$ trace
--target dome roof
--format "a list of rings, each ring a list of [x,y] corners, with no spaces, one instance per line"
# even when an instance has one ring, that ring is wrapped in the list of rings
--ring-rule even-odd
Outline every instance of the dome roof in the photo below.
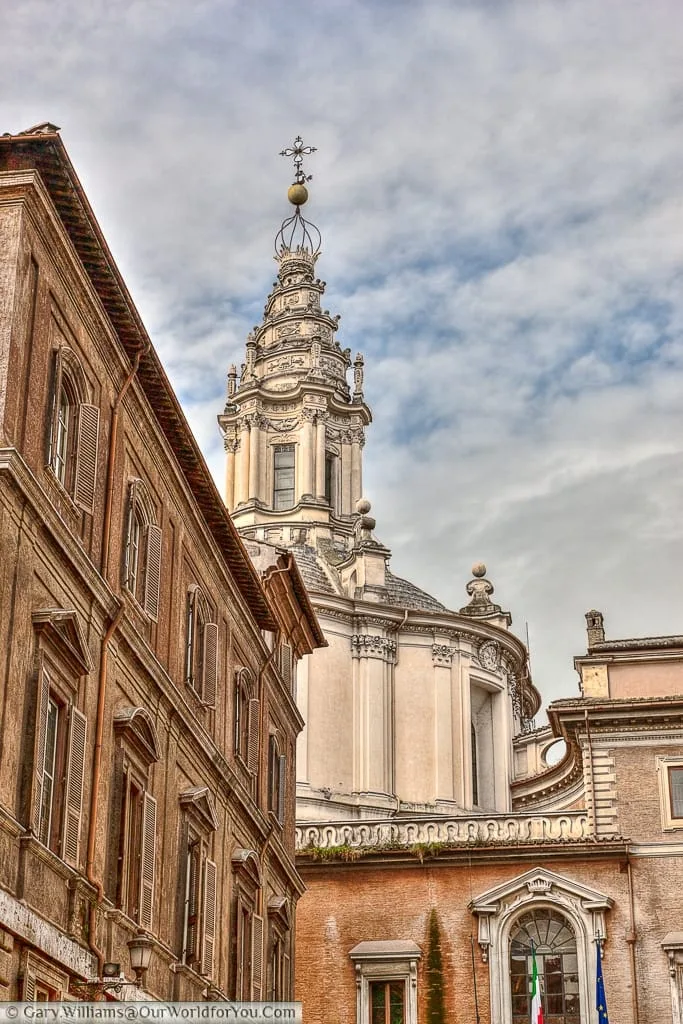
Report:
[[[318,551],[307,545],[298,545],[291,548],[307,588],[316,593],[330,595],[346,596],[337,580],[337,573],[332,560],[324,557],[325,552]],[[384,603],[398,607],[421,611],[444,612],[448,609],[429,594],[409,581],[395,575],[387,568],[385,589],[386,597]]]

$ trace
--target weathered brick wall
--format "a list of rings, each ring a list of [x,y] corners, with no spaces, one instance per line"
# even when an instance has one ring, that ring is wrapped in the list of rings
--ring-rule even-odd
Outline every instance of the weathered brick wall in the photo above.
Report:
[[[439,918],[444,969],[447,1019],[454,1024],[470,1024],[475,1018],[471,936],[475,938],[475,968],[481,1022],[489,1021],[489,973],[477,944],[477,923],[467,907],[473,897],[538,865],[610,896],[615,903],[607,918],[608,940],[605,952],[604,974],[611,1024],[631,1024],[631,977],[627,934],[629,923],[627,875],[618,862],[587,858],[558,862],[549,857],[532,863],[501,863],[497,865],[448,866],[434,861],[394,867],[346,865],[317,867],[303,872],[308,890],[299,903],[297,918],[297,998],[302,999],[306,1024],[356,1024],[356,985],[349,951],[361,940],[412,939],[424,950],[418,972],[418,1008],[420,1024],[426,1024],[425,962],[429,913],[435,907]],[[683,891],[680,862],[639,859],[635,868],[638,973],[641,1024],[664,1024],[672,1019],[667,961],[658,943],[681,919]],[[594,988],[589,999],[593,1006]]]

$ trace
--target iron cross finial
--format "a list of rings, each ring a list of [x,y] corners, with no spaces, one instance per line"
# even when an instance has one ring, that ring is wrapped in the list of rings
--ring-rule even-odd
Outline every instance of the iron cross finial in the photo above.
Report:
[[[303,156],[316,152],[316,147],[304,146],[302,138],[298,135],[291,147],[287,148],[280,152],[280,155],[293,158],[295,174],[295,182],[299,184],[303,184],[307,181],[312,180],[312,175],[306,175],[303,170]]]

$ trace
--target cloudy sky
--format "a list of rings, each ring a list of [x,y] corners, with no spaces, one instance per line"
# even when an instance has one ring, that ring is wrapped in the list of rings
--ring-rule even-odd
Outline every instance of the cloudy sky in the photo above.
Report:
[[[584,611],[600,608],[610,637],[683,633],[683,61],[683,6],[679,0],[522,0],[515,2],[440,0],[90,0],[26,0],[3,11],[0,71],[0,131],[16,132],[47,119],[56,122],[128,285],[218,480],[222,479],[222,449],[215,418],[224,401],[226,367],[242,360],[246,333],[258,320],[274,274],[272,239],[284,215],[291,167],[277,154],[299,133],[319,150],[309,161],[314,177],[307,212],[324,233],[319,273],[328,283],[326,307],[342,316],[339,342],[366,355],[366,395],[375,412],[366,450],[365,485],[381,539],[393,549],[393,569],[459,608],[472,561],[483,560],[520,636],[529,622],[534,676],[546,699],[577,692],[571,657],[585,650]]]

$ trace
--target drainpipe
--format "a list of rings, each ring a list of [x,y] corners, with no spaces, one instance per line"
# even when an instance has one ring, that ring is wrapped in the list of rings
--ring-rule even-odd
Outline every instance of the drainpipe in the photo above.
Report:
[[[627,875],[629,898],[629,930],[626,936],[626,941],[629,947],[630,961],[632,1015],[633,1024],[639,1024],[638,993],[635,946],[637,939],[637,934],[635,924],[634,891],[632,875],[632,865],[630,855],[627,850]]]

